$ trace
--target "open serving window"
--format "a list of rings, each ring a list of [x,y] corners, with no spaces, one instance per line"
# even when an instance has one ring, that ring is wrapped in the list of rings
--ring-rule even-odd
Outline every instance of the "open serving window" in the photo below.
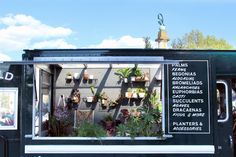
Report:
[[[110,139],[128,139],[132,138],[149,139],[153,139],[162,138],[164,127],[162,121],[164,117],[162,101],[163,101],[164,91],[162,88],[163,78],[163,64],[160,63],[162,59],[161,57],[152,58],[152,60],[142,59],[142,62],[137,61],[123,62],[117,56],[115,62],[111,59],[85,62],[84,59],[80,62],[73,63],[73,61],[69,64],[64,62],[60,63],[56,62],[48,64],[35,64],[34,69],[35,71],[33,119],[33,138],[64,138],[62,137],[81,139],[95,138]],[[160,61],[154,64],[156,58]]]

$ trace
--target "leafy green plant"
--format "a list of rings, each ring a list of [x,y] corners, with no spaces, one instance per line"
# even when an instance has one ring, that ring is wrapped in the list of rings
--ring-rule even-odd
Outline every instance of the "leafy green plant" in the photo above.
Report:
[[[136,66],[133,68],[133,70],[134,76],[138,77],[142,77],[142,73],[141,69]]]
[[[156,136],[160,136],[160,125],[159,127],[161,115],[158,109],[154,109],[148,105],[145,105],[139,108],[135,111],[140,114],[131,114],[125,123],[121,124],[117,127],[117,135],[120,136],[128,136],[132,138],[143,136],[146,137]]]
[[[109,114],[104,117],[104,121],[113,121],[113,118],[111,114]]]
[[[120,76],[122,78],[128,78],[130,75],[132,71],[131,68],[122,68],[124,69],[120,69],[115,72],[115,74]]]
[[[159,108],[160,110],[161,106],[161,103],[159,95],[157,91],[155,89],[153,93],[152,92],[149,99],[149,103],[151,104],[153,108]]]
[[[106,136],[106,132],[103,128],[103,127],[97,124],[93,124],[88,122],[83,122],[83,123],[79,125],[79,126],[76,130],[76,135],[80,137],[95,137],[99,138],[100,137],[104,137]]]
[[[71,72],[67,72],[66,75],[67,76],[72,76]]]
[[[94,86],[90,86],[91,93],[92,93],[94,97],[95,95],[95,87]]]
[[[123,137],[127,136],[127,133],[128,129],[125,124],[120,124],[117,128],[117,136]]]
[[[146,93],[146,89],[144,88],[137,88],[136,91],[138,93]]]

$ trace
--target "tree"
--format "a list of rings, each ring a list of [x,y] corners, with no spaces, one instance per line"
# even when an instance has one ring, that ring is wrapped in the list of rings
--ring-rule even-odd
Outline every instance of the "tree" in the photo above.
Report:
[[[189,33],[187,33],[181,38],[174,39],[172,43],[171,42],[172,48],[181,49],[181,48],[188,49],[233,49],[233,46],[229,44],[226,40],[222,39],[217,39],[215,36],[211,35],[204,36],[204,34],[198,30],[193,30]]]
[[[145,48],[148,49],[152,48],[150,40],[150,37],[143,37],[144,42],[145,44]]]

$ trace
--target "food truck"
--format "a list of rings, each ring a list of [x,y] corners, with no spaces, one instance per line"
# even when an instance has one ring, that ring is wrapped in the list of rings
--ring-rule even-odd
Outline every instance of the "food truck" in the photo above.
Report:
[[[54,157],[113,156],[141,156],[176,157],[233,157],[235,148],[235,133],[234,118],[236,118],[236,52],[227,50],[184,50],[162,49],[36,49],[34,50],[25,50],[21,61],[8,61],[0,63],[0,157]]]

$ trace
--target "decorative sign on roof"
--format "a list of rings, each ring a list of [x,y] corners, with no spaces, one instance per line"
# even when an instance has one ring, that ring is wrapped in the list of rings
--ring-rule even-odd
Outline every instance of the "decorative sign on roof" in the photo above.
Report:
[[[165,26],[164,23],[164,18],[162,14],[160,12],[158,15],[158,22],[160,25],[161,26]]]

